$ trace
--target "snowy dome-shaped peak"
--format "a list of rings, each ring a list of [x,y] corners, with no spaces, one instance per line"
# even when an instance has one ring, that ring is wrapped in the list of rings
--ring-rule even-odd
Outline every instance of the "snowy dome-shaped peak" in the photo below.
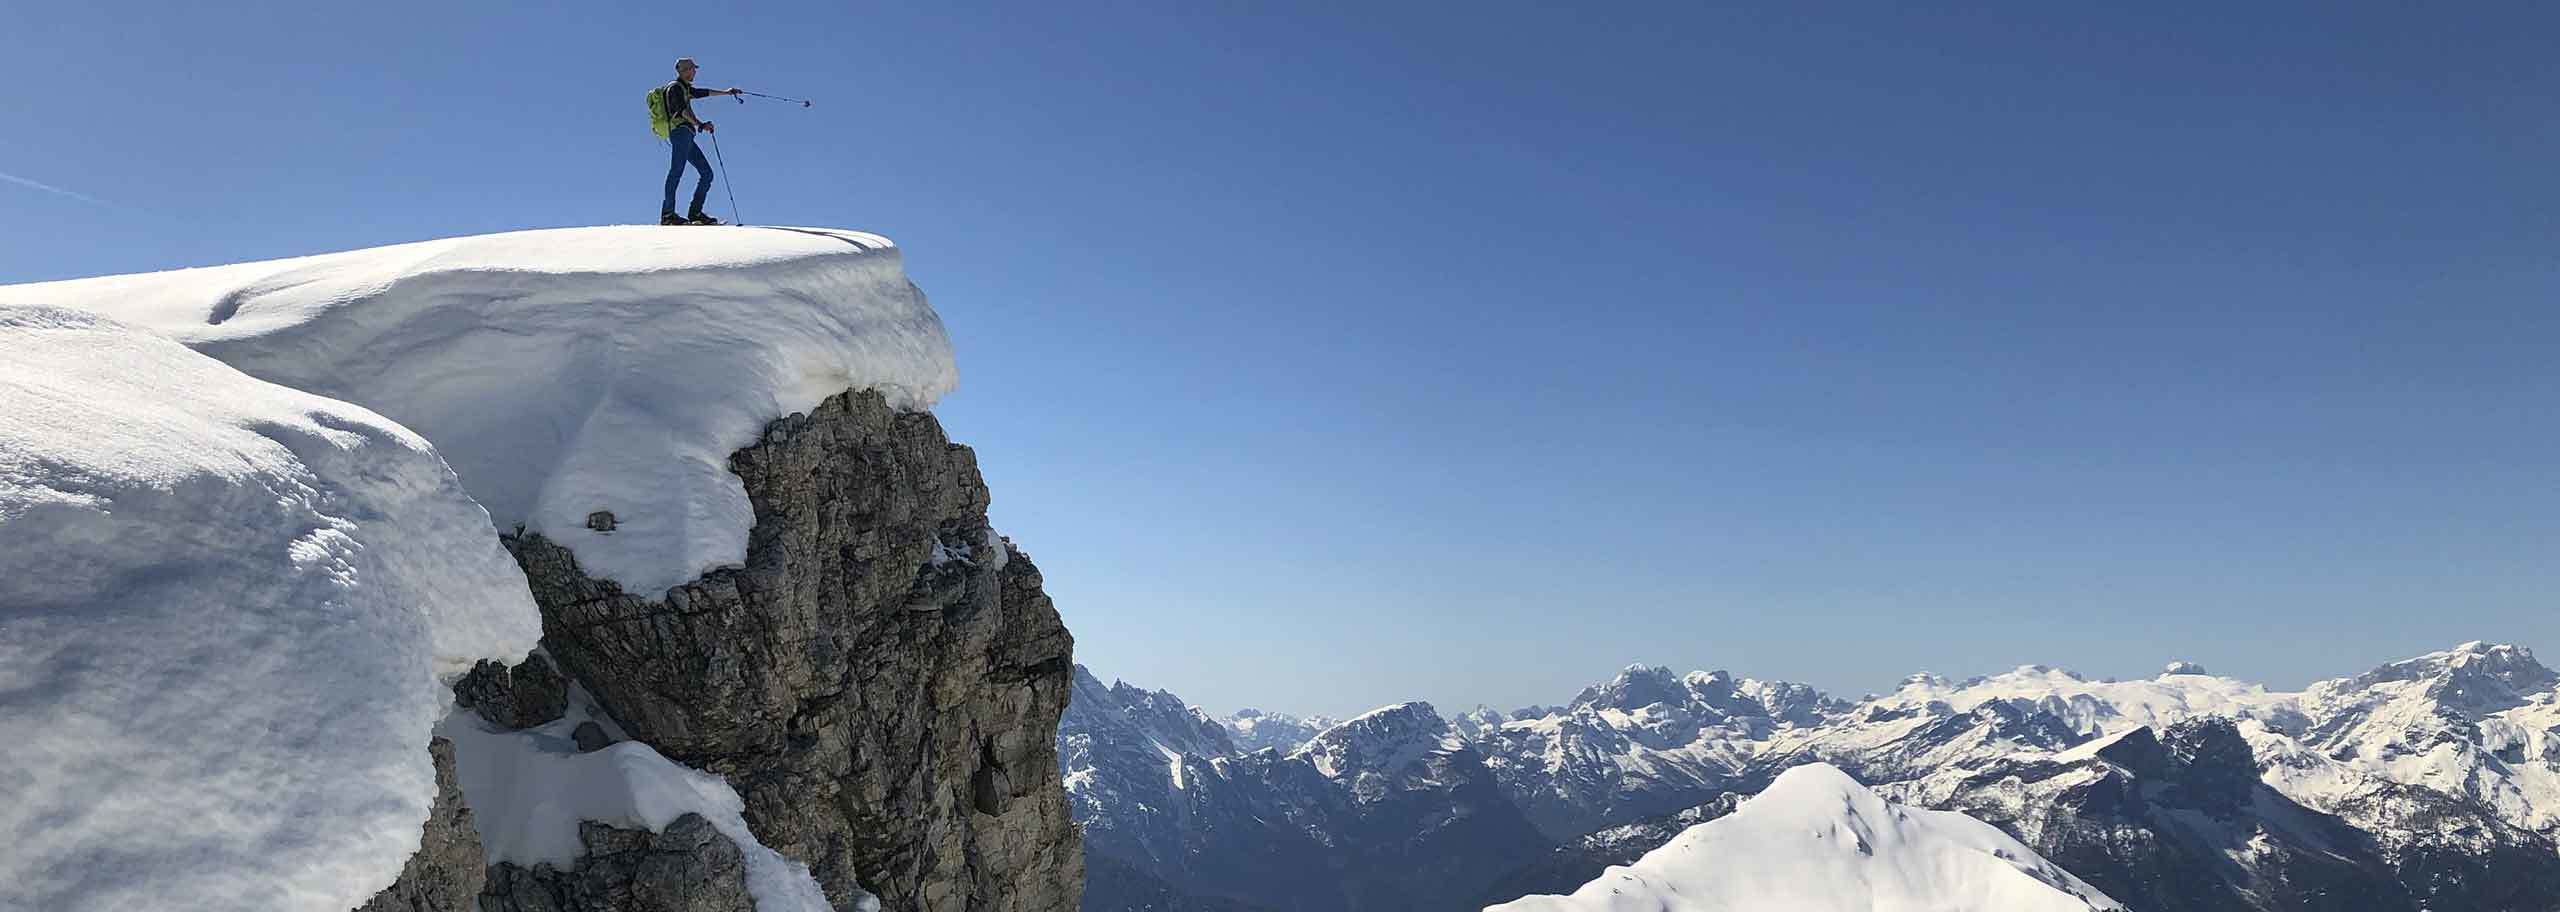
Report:
[[[2169,662],[2161,673],[2165,676],[2186,675],[2204,675],[2209,674],[2204,665],[2183,660]]]
[[[1728,816],[1693,827],[1631,865],[1612,868],[1569,896],[1530,896],[1487,912],[1571,912],[1625,909],[1785,909],[1794,912],[1844,912],[1883,909],[1996,909],[2014,912],[2079,912],[2122,907],[1992,826],[1959,813],[1911,808],[1889,803],[1834,766],[1816,763],[1790,768]]]

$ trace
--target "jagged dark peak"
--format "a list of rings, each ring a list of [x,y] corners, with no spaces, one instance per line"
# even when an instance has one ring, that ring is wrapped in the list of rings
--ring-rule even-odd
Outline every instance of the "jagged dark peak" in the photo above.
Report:
[[[2094,753],[2096,757],[2121,767],[2144,779],[2155,779],[2165,775],[2169,771],[2170,759],[2169,752],[2152,728],[2142,725],[2113,738],[2097,748]]]
[[[1106,686],[1082,664],[1073,667],[1073,684],[1065,725],[1071,729],[1110,727],[1131,729],[1168,748],[1187,755],[1218,756],[1241,752],[1228,729],[1204,712],[1169,691],[1140,688],[1117,680]]]
[[[2172,724],[2161,734],[2160,743],[2168,759],[2170,787],[2162,796],[2165,803],[2196,808],[2217,816],[2233,815],[2246,808],[2261,780],[2252,749],[2231,720],[2218,717],[2199,717]]]
[[[2201,664],[2188,661],[2178,660],[2167,663],[2162,672],[2162,676],[2193,675],[2207,675],[2211,673]]]

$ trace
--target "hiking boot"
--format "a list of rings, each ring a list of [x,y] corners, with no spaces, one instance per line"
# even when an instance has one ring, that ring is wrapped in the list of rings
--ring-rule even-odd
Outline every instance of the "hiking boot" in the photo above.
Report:
[[[702,212],[697,211],[690,214],[684,223],[694,225],[718,225],[723,223],[719,220]]]
[[[666,212],[661,215],[660,225],[664,226],[688,224],[687,222],[671,212]]]

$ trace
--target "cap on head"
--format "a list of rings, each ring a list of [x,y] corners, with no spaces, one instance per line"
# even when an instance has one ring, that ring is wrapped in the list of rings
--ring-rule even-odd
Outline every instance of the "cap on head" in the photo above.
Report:
[[[680,70],[697,68],[696,62],[691,57],[680,57],[675,62],[675,67]]]

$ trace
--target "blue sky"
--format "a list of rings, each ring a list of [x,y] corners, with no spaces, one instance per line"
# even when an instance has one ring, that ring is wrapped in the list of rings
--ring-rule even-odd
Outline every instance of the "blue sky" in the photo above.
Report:
[[[8,4],[12,91],[0,97],[0,282],[162,269],[527,227],[650,220],[664,156],[646,130],[641,96],[681,53],[703,61],[702,82],[817,99],[815,108],[705,101],[748,221],[865,227],[897,238],[958,343],[964,387],[938,410],[956,438],[978,447],[1000,526],[1038,560],[1090,666],[1209,705],[1345,714],[1390,701],[1553,703],[1628,661],[1729,669],[1860,693],[1922,669],[1962,675],[2045,661],[2099,675],[2142,675],[2175,657],[2286,686],[2477,637],[2560,649],[2560,486],[2552,485],[2560,343],[2560,81],[2547,45],[2560,14],[2528,5],[2171,5],[2100,11],[2016,2],[1956,13],[1898,5],[1140,4],[376,5]]]

